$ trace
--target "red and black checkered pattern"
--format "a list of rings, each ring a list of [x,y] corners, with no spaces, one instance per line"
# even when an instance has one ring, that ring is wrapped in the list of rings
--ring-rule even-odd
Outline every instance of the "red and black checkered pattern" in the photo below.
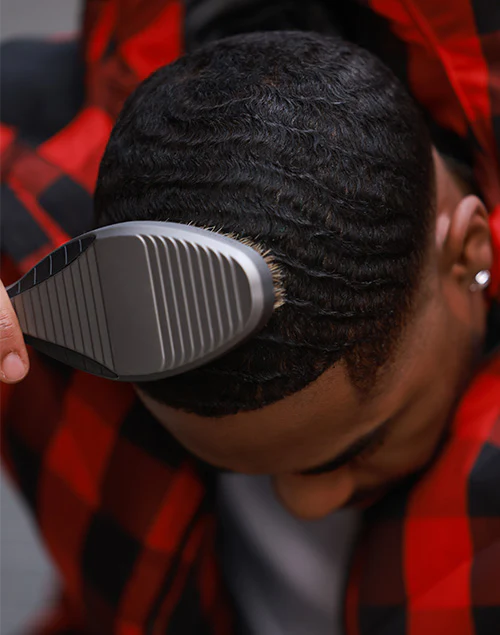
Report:
[[[7,394],[2,405],[5,417],[2,443],[6,461],[35,516],[46,544],[64,582],[64,613],[51,618],[51,622],[70,624],[73,631],[95,633],[230,633],[230,618],[223,596],[213,545],[215,540],[210,478],[203,478],[199,467],[142,406],[129,386],[109,382],[53,364],[50,368],[32,354],[32,371],[27,380]]]
[[[179,0],[90,0],[85,6],[83,25],[83,41],[76,46],[70,41],[39,42],[29,48],[24,41],[8,48],[3,54],[2,76],[8,75],[10,81],[2,79],[2,92],[18,92],[18,101],[14,98],[3,104],[0,148],[2,168],[1,202],[2,210],[2,251],[10,255],[22,271],[26,271],[41,258],[70,237],[88,230],[92,225],[92,196],[100,160],[114,121],[126,98],[139,83],[159,67],[172,61],[181,52],[181,24],[182,8]],[[74,74],[79,75],[82,62],[85,68],[83,105],[70,121],[64,121],[70,111],[65,105],[74,101]],[[39,110],[29,113],[30,121],[19,121],[15,111],[25,102],[34,103]],[[50,117],[52,125],[60,112],[61,130],[47,137],[46,131],[54,126],[43,126],[43,120]],[[74,60],[73,66],[67,63],[68,57]]]
[[[403,486],[367,514],[365,532],[353,570],[347,604],[348,635],[404,635],[408,634],[437,635],[452,633],[456,635],[494,634],[498,632],[500,624],[500,493],[500,354],[496,354],[486,365],[470,387],[456,415],[449,438],[437,463],[416,483]]]
[[[480,190],[489,209],[497,255],[491,292],[495,295],[500,294],[500,264],[497,257],[500,252],[500,3],[489,0],[447,0],[437,2],[433,0],[367,0],[368,7],[385,20],[392,34],[405,45],[405,78],[410,91],[431,117],[435,128],[462,145],[465,141],[471,155],[476,179]],[[384,48],[384,43],[380,41],[380,49]],[[390,63],[385,54],[384,59]]]
[[[4,462],[28,503],[61,578],[60,602],[36,627],[38,633],[148,633],[236,635],[237,630],[218,567],[214,507],[215,475],[191,458],[144,409],[130,388],[72,370],[31,352],[32,370],[26,381],[15,387],[2,387],[2,450]],[[463,401],[444,451],[435,465],[417,482],[405,483],[366,515],[364,534],[354,558],[346,598],[346,635],[489,635],[500,631],[500,494],[500,361],[497,355],[477,377]],[[35,103],[42,116],[23,123],[19,113],[2,112],[2,250],[11,258],[3,260],[2,279],[9,282],[66,239],[88,230],[92,223],[91,198],[100,158],[113,122],[126,96],[143,77],[180,54],[181,12],[179,4],[171,0],[87,0],[82,40],[38,42],[30,62],[12,74],[27,103]],[[341,14],[350,15],[349,32],[380,55],[401,76],[425,109],[446,153],[474,163],[477,177],[490,206],[492,227],[500,254],[500,177],[498,156],[500,141],[500,4],[486,0],[365,0],[350,14],[347,0]],[[231,0],[209,7],[210,0],[187,2],[188,40],[201,42],[212,36],[238,32],[242,14],[252,15],[252,28],[279,28],[284,3],[239,2],[241,12],[231,10]],[[83,103],[73,103],[66,94],[78,65],[85,66]],[[283,26],[301,26],[297,10]],[[50,125],[43,125],[47,111],[52,115]],[[55,120],[62,130],[54,134]],[[67,60],[59,69],[56,59]],[[45,65],[50,55],[50,76]]]

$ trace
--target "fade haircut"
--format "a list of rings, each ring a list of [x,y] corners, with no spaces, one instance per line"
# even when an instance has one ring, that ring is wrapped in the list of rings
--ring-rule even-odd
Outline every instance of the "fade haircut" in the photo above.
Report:
[[[425,261],[434,211],[434,181],[430,139],[419,110],[394,75],[373,55],[344,40],[297,32],[266,32],[229,38],[210,44],[153,73],[128,99],[111,135],[101,165],[95,197],[96,222],[101,226],[125,221],[147,220],[189,223],[253,241],[269,252],[280,271],[286,299],[265,328],[242,346],[203,367],[172,378],[141,384],[141,389],[159,402],[204,416],[220,416],[263,407],[300,390],[336,363],[343,363],[352,381],[363,393],[372,389],[380,370],[390,360],[412,309]]]

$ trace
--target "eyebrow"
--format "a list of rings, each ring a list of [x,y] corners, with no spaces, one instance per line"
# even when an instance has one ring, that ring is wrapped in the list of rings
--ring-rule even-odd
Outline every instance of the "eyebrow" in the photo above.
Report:
[[[375,428],[355,441],[336,457],[317,466],[298,472],[299,475],[309,476],[318,475],[334,471],[345,465],[361,454],[372,445],[383,438],[392,419],[387,419]]]

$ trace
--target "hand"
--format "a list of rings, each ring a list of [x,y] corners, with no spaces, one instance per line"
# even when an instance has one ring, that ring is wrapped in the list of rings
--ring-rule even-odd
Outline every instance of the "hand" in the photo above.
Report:
[[[13,307],[3,284],[0,281],[0,381],[6,383],[16,383],[25,377],[29,369],[29,360],[22,333]]]

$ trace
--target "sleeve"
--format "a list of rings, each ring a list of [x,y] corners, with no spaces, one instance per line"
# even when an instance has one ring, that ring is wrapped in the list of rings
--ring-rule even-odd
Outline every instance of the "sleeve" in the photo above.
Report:
[[[71,238],[89,230],[93,225],[92,197],[100,161],[116,116],[123,102],[138,83],[157,68],[175,59],[180,53],[182,10],[178,0],[138,1],[118,0],[88,0],[84,6],[82,28],[79,34],[71,38],[29,39],[2,45],[0,149],[2,166],[0,187],[1,205],[1,277],[6,286],[19,278],[50,252]],[[28,499],[36,481],[29,470],[40,462],[26,444],[16,443],[22,436],[24,425],[44,417],[39,432],[48,431],[56,420],[71,377],[71,371],[30,350],[31,369],[27,380],[16,386],[1,385],[2,457],[5,465]]]
[[[2,88],[2,168],[1,191],[2,219],[2,252],[12,259],[22,275],[48,253],[69,239],[88,230],[94,225],[92,199],[100,161],[114,122],[125,100],[140,82],[159,67],[174,60],[181,52],[182,5],[178,0],[137,1],[119,0],[89,0],[84,7],[83,26],[80,35],[70,42],[54,40],[28,40],[11,44],[7,55],[2,56],[1,80]]]
[[[500,3],[481,0],[443,0],[437,4],[422,0],[368,0],[367,4],[370,11],[384,20],[391,34],[401,45],[399,58],[395,63],[410,91],[423,108],[436,139],[445,143],[453,157],[454,148],[461,147],[469,155],[477,186],[490,212],[490,223],[495,252],[495,261],[489,293],[492,298],[500,297],[500,63]],[[380,50],[384,50],[384,43],[380,43]],[[391,59],[384,59],[391,66]],[[436,144],[442,152],[442,145]]]

